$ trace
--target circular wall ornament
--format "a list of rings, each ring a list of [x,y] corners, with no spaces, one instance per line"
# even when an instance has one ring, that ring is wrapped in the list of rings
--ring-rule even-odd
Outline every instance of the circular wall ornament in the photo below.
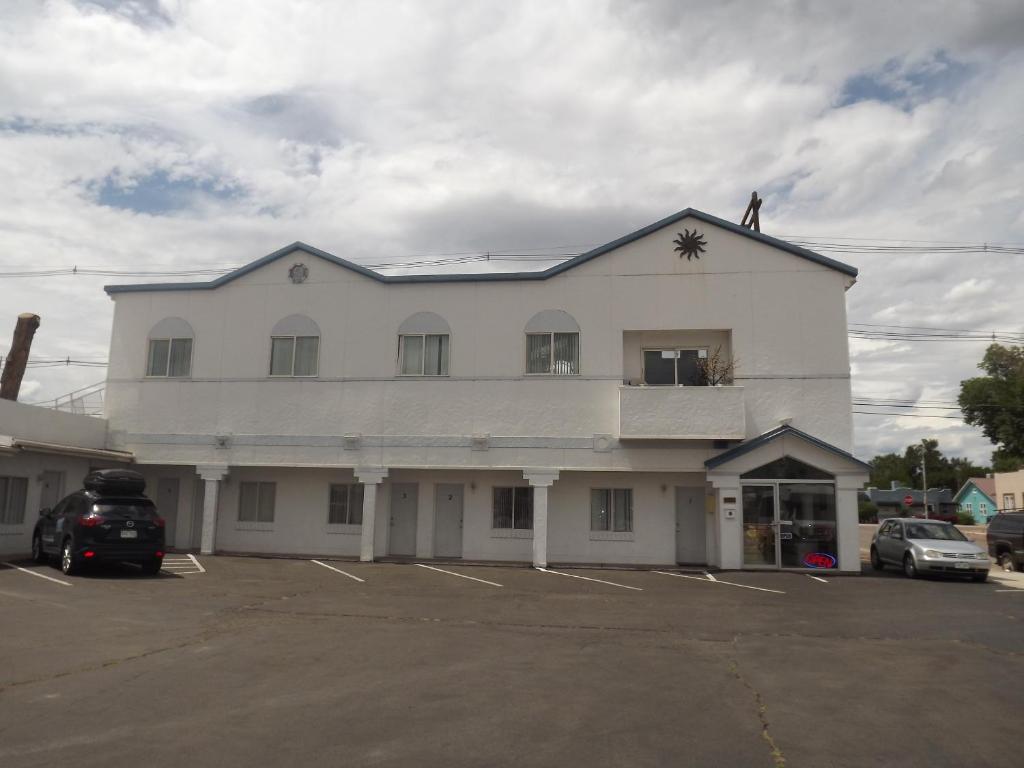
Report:
[[[707,244],[702,235],[696,229],[692,231],[685,229],[683,233],[677,233],[677,238],[673,241],[676,245],[674,250],[680,253],[680,258],[685,255],[688,261],[695,257],[699,259],[701,253],[705,252],[704,246]]]
[[[303,263],[295,263],[288,271],[289,278],[293,283],[298,284],[303,282],[308,278],[309,272],[308,268]]]

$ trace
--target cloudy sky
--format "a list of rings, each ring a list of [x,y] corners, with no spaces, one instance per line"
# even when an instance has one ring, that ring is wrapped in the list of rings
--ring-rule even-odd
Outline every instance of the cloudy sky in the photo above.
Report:
[[[928,252],[932,244],[1024,243],[1024,6],[1019,0],[890,2],[688,2],[661,0],[339,2],[191,0],[0,0],[0,168],[0,273],[68,267],[153,271],[234,267],[298,239],[367,265],[499,250],[538,254],[583,251],[688,206],[738,221],[753,188],[763,195],[762,230],[770,235],[865,247],[839,257],[862,270],[847,298],[850,322],[1022,332],[1021,254]],[[0,352],[5,352],[16,312],[32,310],[43,317],[33,358],[106,359],[112,306],[100,286],[140,279],[81,275],[0,278]],[[852,341],[853,388],[857,395],[923,402],[955,400],[960,380],[974,374],[984,342]],[[979,432],[953,419],[856,415],[857,451],[866,457],[933,435],[948,452],[987,460],[991,447]],[[21,399],[42,401],[103,379],[102,368],[32,368]],[[909,251],[871,251],[871,245],[915,246]]]

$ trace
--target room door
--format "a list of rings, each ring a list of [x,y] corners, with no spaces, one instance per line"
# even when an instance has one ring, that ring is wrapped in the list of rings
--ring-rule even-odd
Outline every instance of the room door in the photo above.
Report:
[[[707,564],[706,532],[705,491],[703,487],[676,487],[675,492],[676,524],[676,562],[682,564]]]
[[[435,509],[435,526],[434,557],[461,558],[463,546],[463,485],[440,484],[436,486]]]
[[[395,483],[391,487],[389,550],[389,555],[406,556],[413,557],[416,552],[416,544],[418,501],[418,485],[414,483]]]
[[[158,513],[165,521],[165,546],[172,547],[176,545],[176,539],[179,493],[179,478],[159,478],[157,484],[157,495],[156,502]]]
[[[41,483],[42,485],[39,508],[42,509],[48,508],[52,510],[63,497],[64,477],[64,472],[49,470],[42,471]]]

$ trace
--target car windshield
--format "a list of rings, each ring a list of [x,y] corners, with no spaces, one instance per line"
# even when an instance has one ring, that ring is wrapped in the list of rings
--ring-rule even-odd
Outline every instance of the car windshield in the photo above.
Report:
[[[925,539],[959,541],[968,541],[961,532],[953,526],[949,524],[934,522],[922,522],[918,523],[908,523],[906,526],[906,534],[908,539]]]

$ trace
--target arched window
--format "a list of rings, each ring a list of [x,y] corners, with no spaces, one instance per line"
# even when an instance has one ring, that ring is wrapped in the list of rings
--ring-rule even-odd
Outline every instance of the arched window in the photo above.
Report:
[[[194,333],[188,322],[178,317],[169,317],[158,322],[151,330],[148,336],[147,377],[169,377],[183,378],[191,376],[191,368]]]
[[[579,344],[580,327],[572,316],[561,310],[544,310],[533,316],[526,326],[526,374],[578,375],[580,371]]]
[[[401,375],[422,376],[448,376],[449,370],[450,330],[446,321],[440,316],[431,312],[419,312],[406,319],[399,327],[399,361],[398,370]]]
[[[295,314],[281,320],[273,327],[271,335],[271,350],[270,375],[288,377],[314,377],[318,375],[318,366],[320,331],[318,325],[307,316]]]

